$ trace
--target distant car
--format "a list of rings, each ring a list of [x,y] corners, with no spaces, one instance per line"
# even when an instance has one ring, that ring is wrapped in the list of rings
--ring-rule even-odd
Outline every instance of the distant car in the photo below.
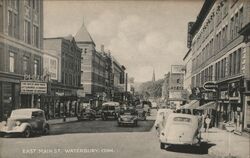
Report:
[[[82,110],[78,116],[77,115],[78,120],[95,120],[96,116],[96,111],[88,108],[86,109],[82,109]]]
[[[152,109],[157,109],[157,105],[158,106],[156,102],[152,102]]]
[[[8,134],[20,134],[24,137],[27,138],[31,136],[31,134],[37,133],[44,134],[49,134],[50,127],[46,120],[45,115],[43,110],[39,109],[31,108],[32,109],[26,108],[28,109],[21,109],[13,110],[10,117],[7,120],[7,122],[5,121],[1,123],[3,125],[0,127],[0,131],[3,135]]]
[[[118,116],[120,109],[120,104],[117,102],[107,102],[102,105],[102,110],[101,114],[102,120],[106,120],[110,118],[117,119],[118,117]]]
[[[135,110],[136,110],[138,117],[139,120],[146,120],[146,113],[142,106],[141,105],[137,105]]]
[[[165,148],[165,145],[197,145],[199,146],[201,138],[201,132],[200,134],[201,124],[201,118],[198,116],[186,114],[176,113],[171,113],[168,118],[164,126],[164,127],[166,127],[161,130],[159,140],[160,138],[160,148],[163,149]]]
[[[117,122],[118,120],[118,126],[126,125],[130,125],[137,126],[138,124],[138,117],[136,111],[132,110],[126,110],[123,112],[121,112],[119,116]]]

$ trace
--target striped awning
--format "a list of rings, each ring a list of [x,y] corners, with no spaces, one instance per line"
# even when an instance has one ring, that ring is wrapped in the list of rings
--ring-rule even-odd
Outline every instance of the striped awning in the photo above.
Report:
[[[209,102],[197,108],[199,110],[213,109],[216,110],[216,102],[214,101],[210,101],[212,102]]]

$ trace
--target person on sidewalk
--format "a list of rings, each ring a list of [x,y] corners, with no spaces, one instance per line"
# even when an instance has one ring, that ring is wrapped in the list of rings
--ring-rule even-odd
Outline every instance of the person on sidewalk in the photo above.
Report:
[[[210,128],[211,119],[209,114],[207,114],[207,116],[205,118],[204,129],[205,127],[205,132],[208,132],[209,126]]]

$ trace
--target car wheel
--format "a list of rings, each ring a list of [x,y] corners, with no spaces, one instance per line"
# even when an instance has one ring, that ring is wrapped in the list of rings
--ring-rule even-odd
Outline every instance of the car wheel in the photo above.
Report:
[[[30,127],[26,127],[25,132],[24,130],[23,135],[25,138],[29,138],[31,135],[31,131]]]
[[[46,135],[50,134],[49,133],[49,126],[45,126],[43,130],[43,134]]]
[[[165,144],[164,143],[160,143],[160,149],[165,149]]]

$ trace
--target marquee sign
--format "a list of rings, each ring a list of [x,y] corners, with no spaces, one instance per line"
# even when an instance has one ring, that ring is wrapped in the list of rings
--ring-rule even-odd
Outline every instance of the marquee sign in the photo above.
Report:
[[[23,80],[25,81],[21,81],[21,94],[47,94],[47,84],[46,82],[36,81],[29,81]]]

